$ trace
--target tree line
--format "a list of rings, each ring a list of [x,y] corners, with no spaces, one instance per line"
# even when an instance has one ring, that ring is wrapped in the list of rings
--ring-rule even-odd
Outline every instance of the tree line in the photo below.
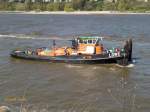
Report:
[[[150,2],[139,2],[135,0],[118,0],[116,3],[115,0],[112,2],[107,2],[104,0],[93,1],[89,0],[72,0],[72,2],[67,2],[55,3],[51,2],[49,3],[41,1],[43,0],[39,0],[36,2],[32,2],[31,0],[27,0],[24,2],[10,2],[6,0],[1,0],[0,3],[0,10],[13,11],[33,11],[31,10],[40,11],[109,11],[133,11],[142,12],[149,11],[150,9]]]

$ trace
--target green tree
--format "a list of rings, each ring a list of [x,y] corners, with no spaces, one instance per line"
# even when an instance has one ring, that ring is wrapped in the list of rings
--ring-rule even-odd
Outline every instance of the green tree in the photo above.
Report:
[[[64,10],[65,4],[67,4],[63,2],[59,4],[59,10],[62,10],[60,11]]]
[[[28,10],[26,11],[31,10],[32,5],[32,1],[30,0],[26,0],[25,3],[25,9]]]
[[[77,10],[83,10],[86,3],[86,0],[73,0],[72,3],[74,9]]]
[[[84,10],[85,10],[92,11],[90,10],[95,10],[96,8],[96,2],[92,1],[87,1],[86,3],[85,1]]]
[[[40,3],[37,2],[32,5],[32,10],[39,11],[41,11],[41,8]]]
[[[1,0],[0,6],[0,10],[7,10],[8,6],[8,1],[6,0]]]
[[[15,9],[15,3],[10,2],[9,4],[8,2],[8,5],[7,10],[14,11]]]
[[[149,11],[150,9],[150,2],[145,2],[133,0],[132,1],[128,1],[128,10],[138,12],[142,12]]]
[[[53,11],[54,7],[55,6],[51,3],[49,3],[48,5],[47,3],[46,10],[51,11]]]
[[[103,0],[99,1],[96,3],[96,10],[98,11],[102,11],[103,10],[103,6],[104,4]]]
[[[68,3],[66,5],[65,3],[64,11],[69,11],[67,12],[74,11],[72,4]]]
[[[60,9],[60,4],[58,3],[53,3],[53,11],[59,11]]]
[[[46,3],[45,2],[41,2],[40,7],[41,5],[40,9],[41,11],[45,11],[46,9]]]
[[[117,8],[119,11],[123,11],[127,10],[128,5],[128,1],[126,0],[119,0],[117,3]]]
[[[103,7],[102,5],[103,8],[101,8],[105,11],[113,11],[117,9],[116,6],[116,4],[112,2],[113,3],[110,2],[106,2],[108,3],[104,3]]]
[[[44,0],[36,0],[36,2],[35,2],[37,6],[35,7],[37,7],[36,10],[39,11],[44,11],[46,8],[46,6],[44,2],[42,1]]]
[[[16,3],[15,8],[15,10],[20,11],[24,11],[26,8],[24,4],[25,3]]]

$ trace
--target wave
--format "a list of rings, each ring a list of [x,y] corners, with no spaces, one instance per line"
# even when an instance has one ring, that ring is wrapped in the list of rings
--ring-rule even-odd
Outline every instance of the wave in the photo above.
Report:
[[[9,35],[1,34],[0,33],[0,38],[16,38],[16,36],[15,35],[7,34]]]
[[[45,36],[38,37],[40,36],[31,36],[33,35],[29,36],[31,35],[17,34],[0,34],[0,38],[6,38],[15,39],[13,38],[18,39],[26,39],[39,40],[69,40],[69,38],[64,38],[56,36],[44,37]]]
[[[124,68],[132,68],[136,65],[132,64],[128,64],[127,66],[123,66],[118,64],[115,64],[119,67]]]
[[[130,64],[126,67],[131,68],[132,68],[136,65],[133,64]]]

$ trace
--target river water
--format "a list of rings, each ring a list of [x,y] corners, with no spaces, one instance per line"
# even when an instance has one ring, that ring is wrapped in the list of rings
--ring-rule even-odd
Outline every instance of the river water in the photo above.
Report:
[[[43,15],[13,14],[0,14],[0,105],[5,105],[10,107],[15,112],[19,112],[20,108],[29,112],[149,112],[150,108],[150,35],[150,15]],[[123,68],[115,65],[87,65],[61,64],[42,62],[26,61],[24,60],[14,59],[9,56],[10,51],[17,48],[37,47],[48,46],[52,45],[52,39],[56,39],[57,46],[69,44],[68,39],[72,39],[72,35],[82,35],[92,34],[104,36],[104,46],[117,46],[122,45],[123,41],[130,37],[133,39],[133,63],[127,67]]]

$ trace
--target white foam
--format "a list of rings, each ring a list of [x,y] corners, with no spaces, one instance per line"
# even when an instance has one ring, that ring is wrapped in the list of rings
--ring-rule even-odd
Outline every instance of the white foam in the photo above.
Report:
[[[67,64],[66,67],[69,68],[82,68],[82,66],[76,65]]]
[[[3,34],[0,34],[0,38],[10,38],[15,39],[13,38],[18,39],[27,39],[40,40],[64,40],[66,39],[62,39],[61,37],[38,37],[32,36],[21,34],[7,34],[9,35],[5,34],[7,35]]]
[[[112,67],[109,69],[112,71],[116,71],[116,69]]]
[[[130,64],[126,67],[131,68],[135,66],[136,65],[132,64]]]
[[[91,68],[94,70],[99,69],[99,67],[95,66]]]
[[[133,64],[129,64],[126,66],[121,65],[117,64],[115,64],[119,67],[124,68],[132,68],[136,65]]]
[[[8,34],[10,35],[0,34],[0,37],[3,38],[16,38],[16,36],[14,35]]]

